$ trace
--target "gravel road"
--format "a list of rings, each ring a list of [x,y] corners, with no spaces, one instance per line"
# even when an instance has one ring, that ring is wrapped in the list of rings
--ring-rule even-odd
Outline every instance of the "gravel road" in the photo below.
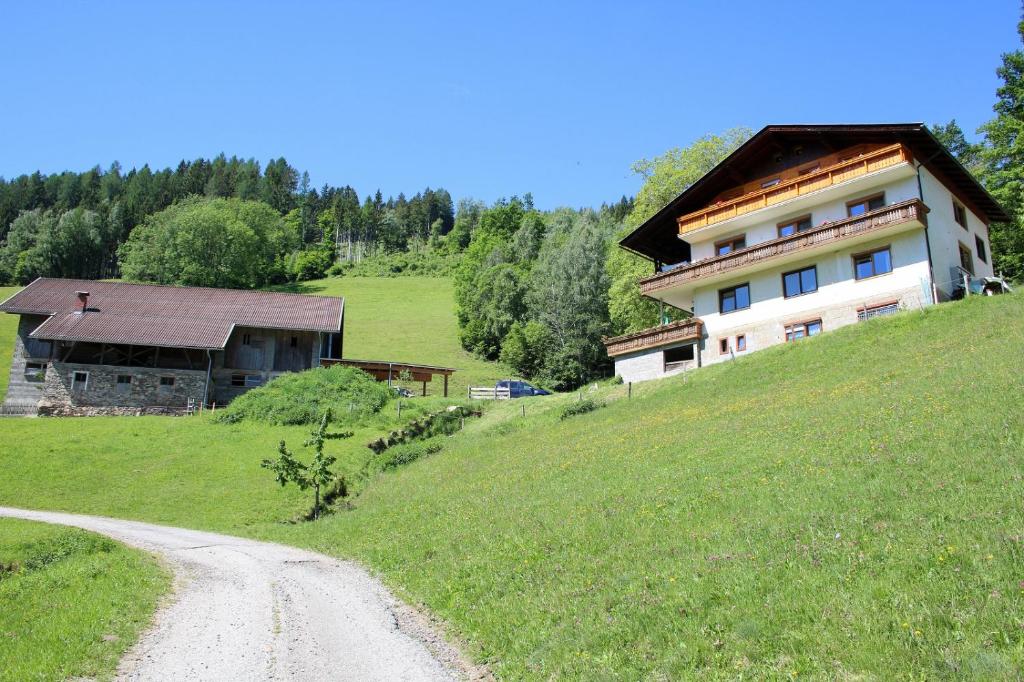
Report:
[[[117,680],[445,680],[488,677],[466,664],[417,612],[397,600],[376,580],[356,565],[296,548],[199,531],[101,517],[0,507],[0,515],[80,527],[160,555],[175,573],[175,593],[158,612],[154,624],[120,663]]]

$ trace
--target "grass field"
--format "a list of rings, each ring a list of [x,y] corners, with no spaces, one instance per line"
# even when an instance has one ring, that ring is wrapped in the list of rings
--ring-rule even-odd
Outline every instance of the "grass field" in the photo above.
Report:
[[[386,278],[344,277],[305,282],[288,289],[305,293],[346,297],[344,355],[347,359],[386,360],[453,367],[458,370],[450,380],[450,395],[463,396],[470,385],[493,385],[496,380],[508,375],[509,370],[496,363],[486,362],[462,349],[459,343],[453,300],[453,287],[449,279],[418,277]],[[427,386],[430,394],[440,394],[442,386],[440,376]],[[418,390],[421,386],[409,384],[410,389]]]
[[[170,578],[152,557],[103,537],[80,530],[12,519],[0,519],[0,680],[52,680],[109,678],[122,654],[127,650],[150,620],[160,595],[169,590]]]
[[[298,438],[298,431],[250,425],[226,427],[199,419],[15,420],[0,422],[10,445],[0,451],[0,503],[113,514],[273,539],[359,560],[380,573],[401,595],[441,616],[501,678],[672,679],[684,678],[1019,679],[1024,673],[1024,416],[1020,367],[1024,345],[1024,296],[979,298],[865,323],[660,382],[636,386],[629,401],[622,386],[603,385],[592,394],[607,407],[562,421],[558,414],[573,394],[498,405],[434,455],[374,479],[349,510],[314,524],[279,524],[305,507],[297,492],[277,489],[257,464],[279,437]]]

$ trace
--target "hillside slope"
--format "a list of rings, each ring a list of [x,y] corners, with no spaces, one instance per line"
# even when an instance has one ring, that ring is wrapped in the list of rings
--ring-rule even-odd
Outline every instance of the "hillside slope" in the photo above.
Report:
[[[498,363],[484,361],[461,348],[454,308],[454,291],[451,279],[423,277],[375,278],[371,277],[343,277],[304,282],[289,289],[305,293],[346,297],[344,357],[371,360],[386,360],[453,367],[459,370],[451,377],[450,394],[462,396],[470,385],[491,385],[510,371]],[[431,394],[440,394],[442,386],[440,377],[427,387]]]
[[[527,418],[495,414],[438,455],[381,479],[358,500],[358,508],[314,526],[263,531],[280,539],[358,558],[382,572],[391,583],[457,626],[498,673],[507,678],[671,679],[705,677],[887,679],[896,677],[1019,678],[1024,660],[1024,498],[1024,419],[1021,365],[1024,343],[1024,296],[971,300],[866,323],[633,390],[634,398],[561,422],[552,411]]]
[[[379,572],[398,593],[443,617],[502,678],[514,679],[838,678],[843,679],[938,678],[1017,679],[1024,675],[1024,411],[1023,407],[1024,295],[969,300],[864,323],[663,381],[634,386],[631,401],[624,386],[602,387],[592,394],[610,405],[592,413],[560,420],[560,408],[577,397],[568,395],[499,404],[434,455],[374,479],[350,510],[313,524],[281,524],[308,503],[294,490],[279,491],[258,463],[280,438],[299,439],[301,429],[215,425],[204,419],[0,420],[6,446],[0,449],[0,504],[83,511],[200,527],[282,541],[361,561]]]

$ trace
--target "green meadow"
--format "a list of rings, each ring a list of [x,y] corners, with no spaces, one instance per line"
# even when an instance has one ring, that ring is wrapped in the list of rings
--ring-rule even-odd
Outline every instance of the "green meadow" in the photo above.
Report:
[[[1020,367],[1024,345],[1024,296],[971,299],[864,323],[666,380],[627,387],[606,383],[572,394],[493,405],[434,454],[372,478],[348,508],[315,523],[289,523],[309,506],[305,495],[277,486],[258,465],[282,437],[297,441],[306,429],[242,423],[226,426],[197,418],[13,419],[0,422],[10,446],[0,451],[0,504],[104,513],[271,539],[357,560],[381,575],[400,596],[440,617],[502,679],[670,679],[1019,679],[1024,673],[1024,416]],[[323,284],[348,297],[346,352],[460,366],[453,319],[448,313],[448,347],[405,357],[416,348],[410,335],[359,332],[359,307],[397,294],[343,279]],[[372,424],[358,437],[336,444],[342,471],[365,461]],[[592,412],[562,419],[565,407],[583,397],[604,406]],[[395,325],[416,327],[411,308],[396,314]],[[423,283],[395,278],[379,285],[414,289]]]
[[[150,621],[160,596],[170,588],[170,576],[152,557],[101,536],[76,529],[0,517],[0,629],[0,680],[53,680],[110,678],[121,656]]]

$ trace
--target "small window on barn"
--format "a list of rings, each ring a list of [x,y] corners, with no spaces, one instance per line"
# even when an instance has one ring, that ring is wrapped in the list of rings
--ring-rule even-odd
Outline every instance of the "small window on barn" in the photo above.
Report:
[[[241,374],[232,374],[231,377],[231,385],[235,387],[244,387],[246,384],[246,379],[245,375]]]
[[[82,391],[86,390],[88,385],[89,373],[84,371],[75,371],[72,376],[72,390],[78,391]]]
[[[290,339],[290,347],[293,348],[297,348],[298,346],[298,337],[296,336],[291,336]]]
[[[720,354],[727,354],[729,351],[729,346],[728,337],[719,339],[719,344]]]
[[[747,348],[745,335],[736,335],[736,348],[737,352],[746,351]]]
[[[161,390],[169,390],[174,387],[175,383],[175,377],[171,376],[160,376],[159,386]]]
[[[25,381],[37,383],[44,381],[47,366],[46,363],[28,362],[27,361],[24,372]]]
[[[117,375],[116,380],[116,388],[119,393],[125,393],[130,391],[133,379],[132,375]]]
[[[777,177],[763,182],[760,185],[762,189],[766,189],[774,186],[780,183],[781,178]]]
[[[251,338],[250,334],[247,333],[242,335],[242,345],[250,345],[251,343]]]

